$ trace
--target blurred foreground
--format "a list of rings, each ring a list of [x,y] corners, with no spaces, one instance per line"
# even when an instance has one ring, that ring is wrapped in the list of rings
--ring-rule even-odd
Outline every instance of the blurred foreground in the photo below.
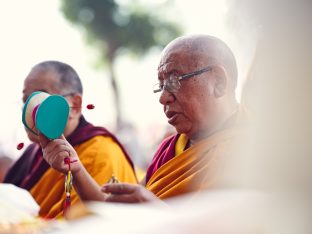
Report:
[[[126,205],[99,203],[91,203],[83,208],[72,208],[78,210],[71,220],[65,222],[53,223],[47,228],[40,229],[42,233],[168,233],[277,233],[290,234],[311,233],[312,229],[310,220],[311,214],[312,172],[310,168],[312,164],[311,128],[312,110],[311,102],[312,98],[312,54],[311,43],[312,39],[311,16],[312,9],[310,1],[277,1],[271,2],[265,1],[252,4],[248,1],[239,1],[233,1],[233,14],[241,17],[242,21],[248,22],[245,28],[259,26],[258,43],[255,56],[243,94],[243,101],[246,106],[253,111],[252,126],[249,133],[241,139],[238,151],[233,153],[233,157],[229,159],[227,171],[220,179],[220,189],[215,191],[208,191],[200,196],[195,194],[170,201],[164,206],[150,204],[142,205]]]

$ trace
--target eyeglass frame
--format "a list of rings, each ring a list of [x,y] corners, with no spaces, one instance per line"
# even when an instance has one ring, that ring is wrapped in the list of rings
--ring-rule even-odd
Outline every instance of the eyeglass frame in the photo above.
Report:
[[[53,95],[58,95],[64,97],[64,98],[72,96],[78,93],[76,92],[71,92],[63,94],[51,94],[44,90],[39,90],[37,91],[48,93],[46,94]],[[27,100],[29,96],[25,99],[26,100]],[[23,101],[24,103],[27,101]]]
[[[78,93],[76,92],[71,92],[69,93],[61,95],[60,93],[60,96],[67,97],[73,96],[74,95]]]
[[[180,85],[181,87],[180,81],[189,78],[202,74],[202,73],[210,71],[213,67],[211,64],[210,66],[208,66],[199,70],[185,74],[178,76],[176,76],[177,80],[177,81]],[[154,93],[162,92],[165,88],[165,86],[164,84],[163,88],[159,88],[155,90],[153,90],[153,94]],[[153,86],[158,85],[161,83],[158,83]],[[179,86],[178,90],[180,88]]]

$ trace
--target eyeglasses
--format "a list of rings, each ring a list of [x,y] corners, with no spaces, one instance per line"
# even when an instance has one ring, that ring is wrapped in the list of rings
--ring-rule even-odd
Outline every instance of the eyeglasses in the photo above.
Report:
[[[76,94],[76,92],[69,92],[71,93],[61,94],[55,94],[55,95],[59,95],[63,97],[70,97]],[[22,98],[23,103],[25,103],[29,96],[25,96],[27,95],[23,96],[23,100]],[[39,91],[47,93],[51,95],[52,95],[54,94],[51,94],[44,90],[39,90]]]
[[[202,74],[202,73],[210,71],[212,68],[212,66],[207,66],[209,67],[206,67],[197,71],[182,75],[178,76],[173,74],[170,75],[169,78],[164,80],[164,81],[154,85],[153,90],[154,93],[162,92],[165,88],[168,92],[173,93],[177,92],[180,89],[181,85],[180,81],[195,76]]]
[[[71,92],[66,94],[60,95],[64,97],[72,96],[76,94],[76,92]]]

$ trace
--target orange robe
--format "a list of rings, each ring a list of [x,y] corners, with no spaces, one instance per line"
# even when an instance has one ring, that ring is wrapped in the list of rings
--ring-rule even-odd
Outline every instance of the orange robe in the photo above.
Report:
[[[100,185],[104,185],[114,174],[121,182],[136,183],[136,178],[132,168],[128,161],[126,159],[120,147],[112,138],[104,136],[97,136],[79,145],[74,147],[82,163],[88,172],[95,180]],[[50,167],[30,191],[35,200],[40,206],[40,210],[39,214],[41,217],[50,218],[59,217],[63,215],[63,203],[65,199],[64,187],[65,175],[60,173]],[[80,201],[80,200],[75,190],[73,188],[71,195],[71,203],[72,205]]]
[[[180,135],[178,134],[168,138],[163,142],[157,151],[150,167],[148,167],[146,188],[148,189],[161,199],[165,199],[192,192],[198,192],[204,189],[212,188],[216,184],[221,166],[226,158],[232,154],[235,146],[235,141],[242,131],[241,125],[232,125],[215,133],[209,137],[184,150],[188,140],[184,134]]]
[[[104,185],[114,174],[120,182],[137,183],[132,162],[123,147],[118,141],[115,136],[104,128],[94,126],[86,121],[83,116],[81,116],[78,127],[67,139],[76,151],[82,163],[86,169],[99,185]],[[4,182],[14,184],[19,187],[29,190],[40,207],[39,216],[46,218],[62,217],[63,211],[63,203],[65,199],[65,190],[64,186],[65,180],[65,175],[49,167],[43,158],[41,149],[38,144],[34,143],[28,147],[23,154],[11,168],[7,174]],[[71,204],[79,203],[79,197],[73,188],[71,196]]]

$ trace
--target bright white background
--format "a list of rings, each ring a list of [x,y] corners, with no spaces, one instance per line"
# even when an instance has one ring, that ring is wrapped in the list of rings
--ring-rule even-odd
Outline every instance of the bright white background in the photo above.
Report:
[[[115,114],[112,102],[108,75],[105,69],[97,70],[93,67],[97,58],[97,51],[91,46],[86,44],[83,34],[75,27],[65,20],[60,10],[60,0],[54,0],[45,1],[39,0],[29,0],[25,1],[12,0],[8,1],[0,1],[0,75],[1,79],[0,92],[1,119],[0,124],[0,148],[6,153],[15,158],[22,153],[16,150],[16,145],[20,142],[28,142],[24,132],[21,117],[23,81],[33,65],[45,60],[57,60],[65,62],[73,66],[81,77],[84,87],[84,106],[89,103],[94,104],[96,108],[91,111],[85,108],[83,111],[88,120],[98,125],[106,126],[113,131]],[[165,126],[167,121],[163,115],[161,106],[152,92],[152,85],[157,82],[157,74],[156,70],[158,63],[160,51],[150,51],[146,56],[140,59],[131,58],[124,56],[118,59],[116,69],[121,95],[123,112],[125,119],[133,123],[139,130],[142,139],[147,142]],[[250,46],[240,43],[233,34],[233,29],[229,30],[229,23],[226,18],[227,14],[227,6],[225,0],[212,1],[198,0],[176,0],[171,3],[168,9],[164,14],[164,18],[175,19],[181,24],[185,34],[202,33],[210,34],[222,38],[233,50],[238,60],[239,72],[239,90],[245,76],[252,51]],[[154,7],[163,2],[159,0],[147,1]],[[120,3],[126,3],[128,0],[119,0]]]

